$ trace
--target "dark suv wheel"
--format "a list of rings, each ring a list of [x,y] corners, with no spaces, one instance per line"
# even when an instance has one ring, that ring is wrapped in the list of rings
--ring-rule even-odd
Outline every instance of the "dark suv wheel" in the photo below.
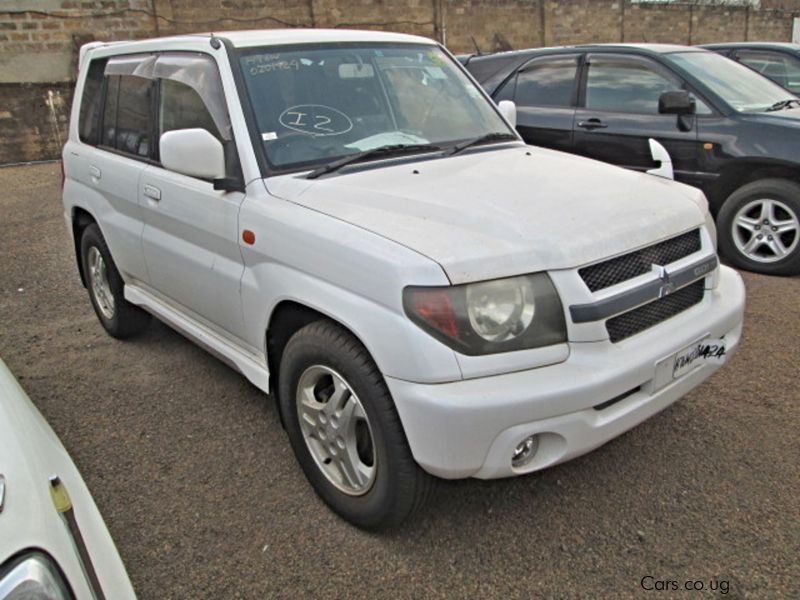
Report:
[[[365,348],[348,332],[333,322],[322,320],[307,325],[295,333],[287,344],[280,362],[279,399],[289,438],[295,454],[307,478],[319,496],[340,516],[359,527],[375,530],[398,525],[424,503],[432,480],[414,461],[392,399],[381,374]]]
[[[717,218],[720,251],[734,266],[751,271],[776,275],[792,275],[800,273],[800,184],[783,179],[765,179],[748,184],[735,191],[724,203]]]

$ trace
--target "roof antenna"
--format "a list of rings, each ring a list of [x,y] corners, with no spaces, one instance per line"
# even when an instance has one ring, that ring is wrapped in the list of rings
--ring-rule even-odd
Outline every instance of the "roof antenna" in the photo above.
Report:
[[[482,55],[482,53],[474,37],[475,36],[470,36],[476,51],[477,55]]]
[[[216,37],[214,33],[213,32],[209,35],[211,35],[210,40],[210,44],[212,48],[216,50],[220,48],[221,44],[220,40]]]

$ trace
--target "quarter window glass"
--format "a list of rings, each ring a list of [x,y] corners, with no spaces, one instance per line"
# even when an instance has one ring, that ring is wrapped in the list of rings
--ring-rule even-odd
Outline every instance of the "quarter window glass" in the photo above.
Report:
[[[79,118],[79,137],[82,142],[93,145],[98,144],[99,124],[99,118],[102,105],[102,89],[105,60],[95,60],[90,62],[82,96]]]
[[[181,129],[200,128],[204,129],[222,141],[222,138],[205,104],[197,92],[187,85],[173,80],[161,79],[160,110],[160,133]]]
[[[150,146],[151,80],[144,77],[126,76],[108,76],[108,89],[103,124],[103,144],[127,153],[143,157],[149,156]]]
[[[658,97],[664,92],[678,90],[679,86],[642,64],[617,60],[606,60],[594,58],[590,62],[586,93],[586,107],[591,109],[644,114],[658,114]]]
[[[739,51],[738,57],[741,62],[787,89],[795,93],[800,93],[800,59],[775,53],[746,51]]]
[[[522,106],[572,106],[572,98],[577,68],[577,57],[569,57],[532,63],[518,73],[515,96],[516,103]]]

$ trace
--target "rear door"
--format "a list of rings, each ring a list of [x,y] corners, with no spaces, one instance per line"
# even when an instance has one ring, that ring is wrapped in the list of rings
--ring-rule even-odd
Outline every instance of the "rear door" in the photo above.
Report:
[[[156,161],[142,173],[140,191],[145,225],[142,240],[143,250],[152,289],[164,300],[224,336],[240,340],[245,336],[240,295],[240,282],[244,268],[239,245],[238,221],[239,209],[244,197],[243,192],[215,190],[213,182],[170,171]],[[213,58],[193,53],[166,53],[159,56],[154,69],[154,78],[158,87],[156,138],[166,132],[180,129],[203,128],[213,135],[230,151],[234,146],[221,83]]]
[[[676,179],[694,185],[700,185],[703,181],[698,172],[698,142],[696,118],[691,117],[679,119],[676,115],[659,115],[658,103],[661,93],[683,89],[683,82],[669,70],[649,58],[630,55],[597,53],[588,55],[585,63],[579,103],[583,105],[575,111],[574,153],[640,171],[645,171],[658,166],[651,154],[649,139],[653,138],[666,148],[671,157]],[[698,113],[711,111],[698,99]]]
[[[536,58],[528,62],[513,75],[495,95],[495,101],[507,99],[514,101],[517,107],[517,130],[527,143],[570,152],[573,144],[573,125],[577,95],[579,66],[581,53],[548,56]]]
[[[142,219],[138,196],[141,175],[151,157],[151,121],[152,83],[149,79],[128,75],[119,75],[114,70],[115,58],[104,67],[104,102],[99,120],[100,126],[95,138],[96,149],[86,150],[87,160],[81,161],[87,170],[82,175],[89,186],[98,192],[103,199],[103,203],[95,207],[100,228],[109,246],[115,263],[127,281],[146,280],[147,275],[141,249]],[[123,60],[135,62],[141,58],[130,57]]]

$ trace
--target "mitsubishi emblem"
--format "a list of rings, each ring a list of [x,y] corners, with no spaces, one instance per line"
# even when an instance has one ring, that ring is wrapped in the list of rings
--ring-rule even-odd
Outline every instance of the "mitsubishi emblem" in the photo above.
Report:
[[[662,298],[670,294],[674,289],[674,285],[667,270],[664,266],[653,264],[652,268],[661,281],[661,285],[659,289],[658,298]]]

